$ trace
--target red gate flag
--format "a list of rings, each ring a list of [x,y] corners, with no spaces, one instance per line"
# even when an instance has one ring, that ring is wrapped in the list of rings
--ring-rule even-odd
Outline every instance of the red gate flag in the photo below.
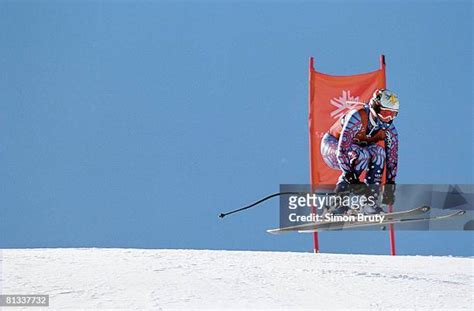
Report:
[[[366,103],[371,97],[374,91],[379,88],[385,88],[386,84],[385,65],[384,57],[382,54],[380,69],[372,72],[362,74],[347,76],[334,76],[325,74],[318,72],[314,69],[313,58],[310,58],[309,79],[309,112],[310,166],[311,182],[312,186],[319,185],[327,185],[336,184],[337,180],[341,173],[340,171],[331,168],[325,164],[320,152],[320,146],[322,137],[336,121],[354,105],[358,102]]]

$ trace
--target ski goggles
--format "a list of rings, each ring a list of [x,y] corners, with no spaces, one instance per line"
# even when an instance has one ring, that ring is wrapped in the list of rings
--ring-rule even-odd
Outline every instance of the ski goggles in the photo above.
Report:
[[[381,108],[379,112],[378,111],[378,116],[382,122],[389,122],[394,120],[398,114],[398,111],[393,110],[385,108]]]

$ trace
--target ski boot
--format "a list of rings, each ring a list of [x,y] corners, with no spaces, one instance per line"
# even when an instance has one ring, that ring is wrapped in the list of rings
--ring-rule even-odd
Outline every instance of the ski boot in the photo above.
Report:
[[[363,207],[363,214],[366,215],[370,215],[381,214],[385,213],[384,209],[378,205],[370,206],[371,205],[367,205]]]
[[[325,207],[324,213],[323,214],[341,215],[345,215],[349,212],[350,208],[346,206],[338,206],[336,207]]]

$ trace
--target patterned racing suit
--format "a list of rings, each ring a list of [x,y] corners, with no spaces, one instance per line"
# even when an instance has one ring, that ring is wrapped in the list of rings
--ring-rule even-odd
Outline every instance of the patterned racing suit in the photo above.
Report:
[[[321,149],[322,156],[326,164],[332,168],[343,171],[338,183],[342,182],[346,173],[354,173],[358,178],[364,170],[366,171],[365,184],[381,184],[385,165],[387,169],[386,178],[386,183],[394,183],[397,172],[398,156],[398,134],[393,123],[385,123],[371,116],[369,108],[367,104],[354,108],[341,117],[322,138]],[[376,143],[381,142],[385,142],[385,148]]]

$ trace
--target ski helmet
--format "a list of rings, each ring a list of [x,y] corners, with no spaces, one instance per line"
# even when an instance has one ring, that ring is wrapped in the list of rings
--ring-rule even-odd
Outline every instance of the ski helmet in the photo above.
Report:
[[[370,107],[382,122],[387,123],[391,123],[395,118],[398,114],[399,106],[399,101],[397,95],[393,92],[389,90],[385,89],[378,89],[374,92],[370,102]]]

